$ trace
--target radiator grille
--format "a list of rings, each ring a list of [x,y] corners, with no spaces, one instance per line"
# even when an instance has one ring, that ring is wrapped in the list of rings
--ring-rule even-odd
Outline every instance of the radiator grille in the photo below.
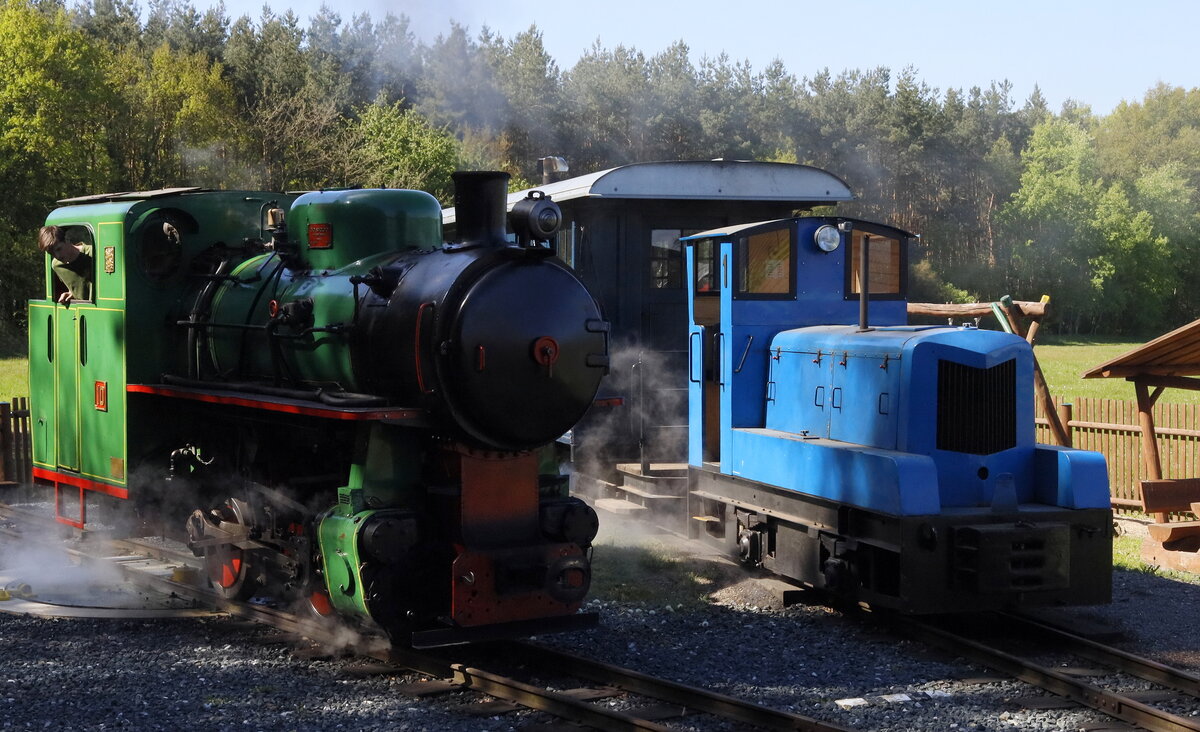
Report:
[[[982,369],[944,360],[938,362],[938,390],[937,449],[974,454],[989,454],[1014,447],[1016,443],[1016,365],[1014,358],[990,368]]]

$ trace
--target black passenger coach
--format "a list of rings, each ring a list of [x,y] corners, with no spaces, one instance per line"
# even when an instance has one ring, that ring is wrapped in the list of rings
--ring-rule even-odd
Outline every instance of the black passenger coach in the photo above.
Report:
[[[748,161],[714,160],[635,163],[534,187],[559,205],[564,218],[555,243],[559,258],[571,265],[599,300],[611,325],[612,369],[600,391],[596,405],[563,443],[570,445],[574,466],[592,476],[614,479],[613,466],[619,463],[686,463],[687,399],[687,294],[681,237],[731,224],[788,217],[799,212],[855,199],[847,183],[823,169],[797,164]],[[452,207],[442,212],[447,236],[452,238],[457,215]],[[508,208],[528,197],[527,190],[509,194]]]

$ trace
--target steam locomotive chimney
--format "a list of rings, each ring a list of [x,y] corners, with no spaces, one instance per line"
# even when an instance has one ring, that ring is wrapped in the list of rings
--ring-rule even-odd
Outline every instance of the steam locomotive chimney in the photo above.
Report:
[[[458,239],[464,244],[492,247],[506,247],[507,184],[510,177],[508,173],[496,171],[459,171],[452,174],[455,187],[454,199],[457,222]]]

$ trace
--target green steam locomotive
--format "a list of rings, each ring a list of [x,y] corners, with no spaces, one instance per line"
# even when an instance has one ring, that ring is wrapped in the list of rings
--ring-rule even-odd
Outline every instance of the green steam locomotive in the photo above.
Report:
[[[59,521],[83,527],[89,501],[114,499],[139,519],[178,527],[205,564],[211,584],[228,597],[268,596],[382,628],[402,642],[428,646],[500,634],[543,632],[595,623],[594,615],[577,613],[590,584],[589,548],[597,527],[595,512],[568,493],[556,471],[540,469],[537,449],[570,428],[588,407],[608,364],[608,326],[594,297],[548,246],[561,216],[552,201],[535,193],[506,215],[506,173],[456,173],[457,241],[443,243],[439,202],[419,191],[347,189],[291,194],[174,189],[68,199],[46,219],[57,235],[90,255],[91,300],[74,300],[47,258],[43,297],[29,303],[35,481],[53,487]]]

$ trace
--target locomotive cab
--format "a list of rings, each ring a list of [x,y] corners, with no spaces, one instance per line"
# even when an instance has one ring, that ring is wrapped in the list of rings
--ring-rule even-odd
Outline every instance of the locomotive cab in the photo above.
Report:
[[[1098,454],[1035,443],[1031,346],[1016,336],[970,328],[906,325],[907,231],[863,221],[829,217],[806,217],[745,225],[696,235],[689,240],[690,308],[690,425],[688,497],[689,535],[723,545],[747,562],[867,604],[921,613],[1043,604],[1107,602],[1111,593],[1111,515],[1104,461]]]

